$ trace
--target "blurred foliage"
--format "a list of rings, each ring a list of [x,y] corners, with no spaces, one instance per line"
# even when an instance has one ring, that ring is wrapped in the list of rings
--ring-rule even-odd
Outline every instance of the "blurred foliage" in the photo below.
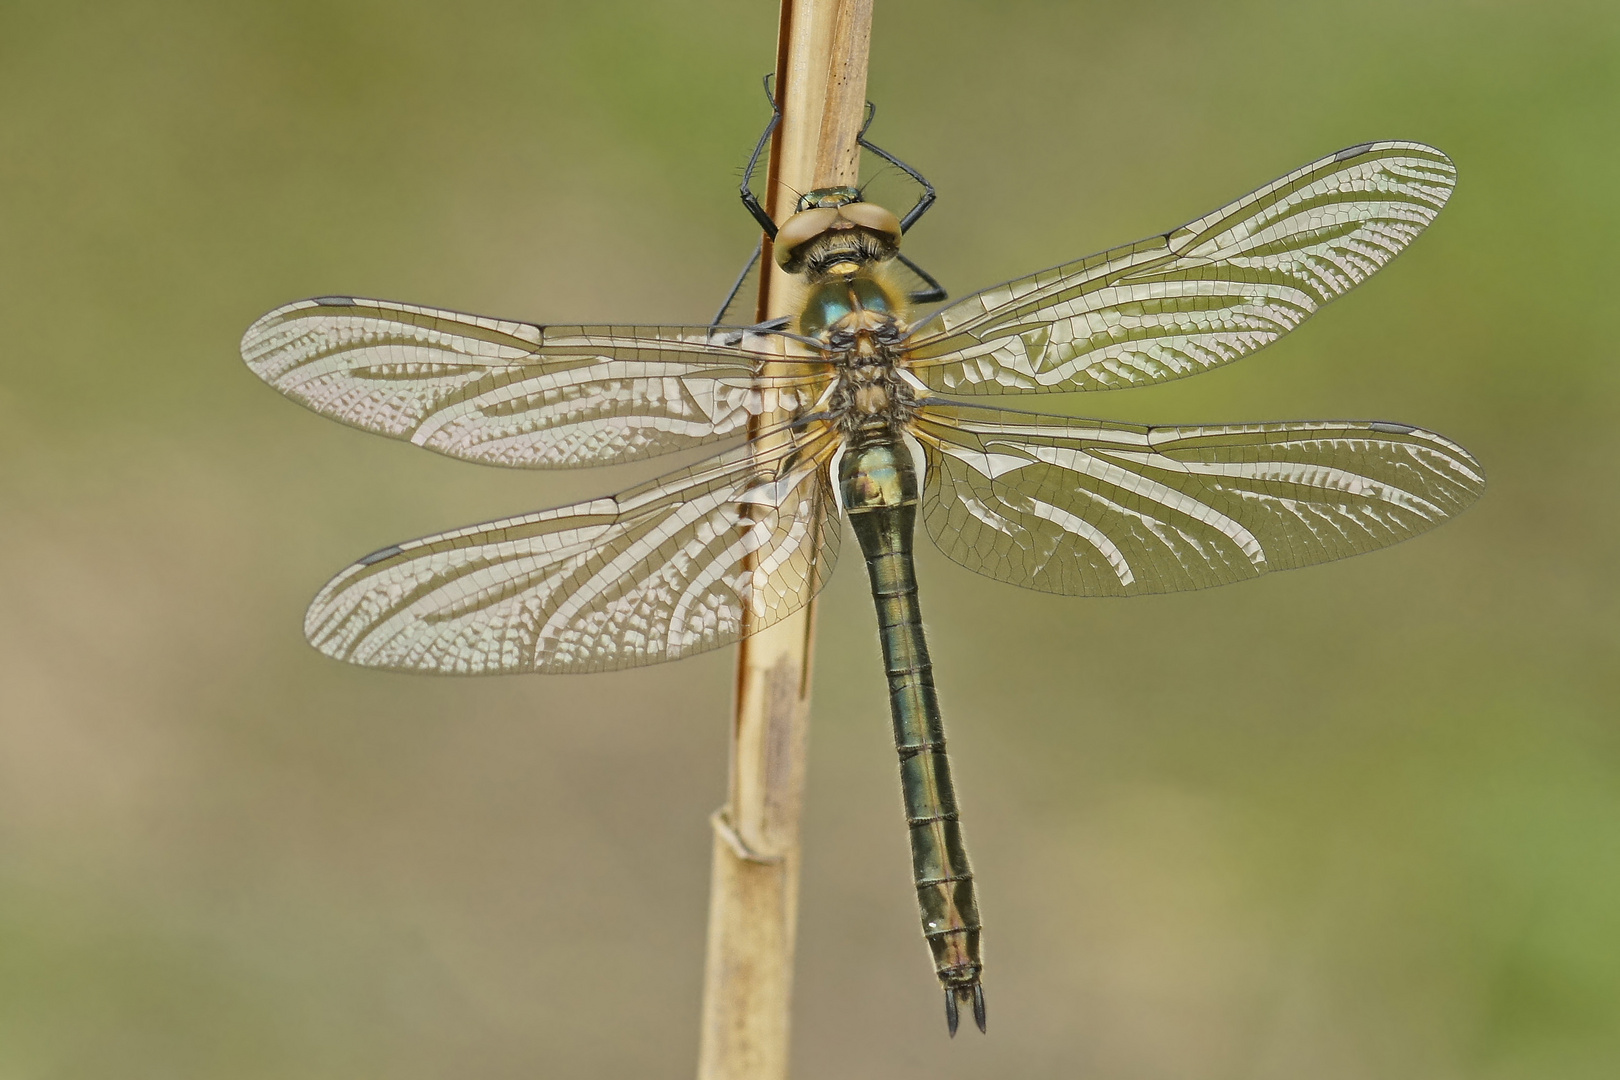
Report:
[[[613,676],[434,681],[353,670],[321,659],[298,636],[306,598],[351,557],[403,537],[615,489],[651,469],[517,475],[453,462],[341,428],[278,399],[235,359],[238,334],[260,312],[294,297],[347,291],[541,320],[704,321],[754,239],[733,186],[765,113],[757,79],[773,62],[772,3],[187,3],[57,3],[0,4],[0,1012],[0,1074],[9,1077],[681,1077],[694,1067],[711,808],[723,795],[730,655]],[[886,0],[878,5],[870,86],[880,143],[928,173],[942,197],[909,246],[955,293],[1167,228],[1327,151],[1372,138],[1422,138],[1452,154],[1462,178],[1453,203],[1407,256],[1277,347],[1232,368],[1154,390],[1056,400],[1055,409],[1163,421],[1379,416],[1442,430],[1482,458],[1493,485],[1477,509],[1431,536],[1372,557],[1207,593],[1110,602],[1041,597],[977,578],[926,551],[920,571],[988,924],[990,1035],[947,1042],[912,904],[872,616],[858,567],[846,565],[821,606],[795,1048],[799,1076],[1582,1080],[1620,1073],[1620,741],[1616,734],[1620,411],[1612,330],[1620,217],[1620,11],[1611,2],[1070,3]]]

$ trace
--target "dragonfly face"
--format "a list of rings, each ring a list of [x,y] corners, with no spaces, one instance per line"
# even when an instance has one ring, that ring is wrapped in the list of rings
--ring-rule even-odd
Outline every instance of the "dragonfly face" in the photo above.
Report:
[[[775,241],[776,260],[786,272],[803,275],[814,285],[896,257],[902,235],[899,218],[880,206],[862,201],[859,189],[841,187],[814,191],[803,197],[795,214],[779,228]]]
[[[885,210],[824,191],[781,230],[807,285],[795,336],[771,327],[555,326],[493,319],[385,301],[329,296],[283,306],[252,324],[241,344],[249,368],[286,395],[339,420],[467,460],[538,469],[634,460],[701,444],[731,443],[708,461],[613,495],[392,545],[349,566],[321,590],[306,615],[305,634],[322,653],[365,666],[440,673],[588,672],[664,661],[723,646],[804,606],[831,575],[845,515],[862,547],[877,607],[921,918],[954,1029],[962,1006],[983,1025],[981,930],[917,598],[911,547],[917,519],[946,556],[973,571],[1028,588],[1071,595],[1129,595],[1203,588],[1371,551],[1426,531],[1468,507],[1485,487],[1480,465],[1455,442],[1403,423],[1336,421],[1162,427],[1000,410],[972,402],[979,395],[1103,390],[1158,383],[1218,367],[1267,345],[1387,263],[1430,223],[1449,197],[1456,174],[1443,153],[1418,143],[1369,143],[1320,159],[1183,227],[968,295],[914,325],[886,272],[899,247]]]

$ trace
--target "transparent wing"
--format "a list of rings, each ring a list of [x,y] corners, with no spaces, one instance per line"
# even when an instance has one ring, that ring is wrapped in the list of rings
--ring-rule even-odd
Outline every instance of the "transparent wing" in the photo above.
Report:
[[[1367,143],[1319,160],[1179,229],[989,289],[948,306],[913,332],[907,350],[914,371],[930,388],[956,394],[1100,390],[1176,379],[1229,362],[1269,344],[1393,259],[1440,212],[1455,183],[1455,169],[1443,153],[1419,143]]]
[[[1422,533],[1462,511],[1484,491],[1483,470],[1466,451],[1437,434],[1398,424],[1336,421],[1183,427],[1155,427],[930,404],[912,428],[929,455],[923,516],[930,536],[951,559],[972,570],[1023,587],[1069,595],[1132,595],[1204,588],[1371,551]]]
[[[491,464],[535,468],[589,465],[643,458],[744,433],[750,418],[772,409],[790,410],[812,402],[828,380],[827,365],[813,359],[787,364],[768,338],[731,328],[539,326],[378,300],[328,297],[291,303],[260,318],[247,331],[240,346],[247,365],[268,384],[317,412],[360,428],[405,440],[454,457]],[[768,361],[778,365],[765,377],[760,366]]]
[[[832,573],[840,530],[825,467],[838,438],[820,424],[814,432],[779,431],[761,436],[773,451],[733,450],[686,470],[612,496],[448,532],[384,549],[347,568],[324,587],[306,613],[305,632],[312,645],[330,656],[370,667],[457,674],[593,671],[654,663],[715,649],[806,604]]]

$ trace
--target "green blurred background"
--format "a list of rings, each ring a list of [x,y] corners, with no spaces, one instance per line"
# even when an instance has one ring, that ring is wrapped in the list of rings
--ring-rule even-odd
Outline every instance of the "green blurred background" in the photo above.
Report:
[[[773,63],[776,5],[768,0],[673,3],[55,3],[0,5],[0,1078],[688,1077],[694,1068],[710,839],[705,815],[723,798],[731,652],[614,676],[440,681],[367,672],[326,661],[302,643],[301,613],[313,590],[353,557],[399,539],[612,490],[657,472],[656,465],[553,475],[482,469],[343,428],[285,402],[242,368],[235,343],[256,315],[294,297],[345,291],[546,321],[706,321],[754,239],[733,187],[766,112],[757,80]],[[925,549],[920,572],[988,925],[990,1035],[944,1039],[939,996],[916,925],[872,613],[858,565],[847,560],[820,608],[794,1054],[799,1077],[1103,1077],[1124,1080],[1579,1080],[1620,1075],[1620,617],[1615,248],[1620,188],[1620,7],[1596,2],[1110,4],[880,0],[869,77],[880,143],[927,172],[942,196],[908,246],[955,294],[1178,224],[1325,152],[1375,137],[1428,140],[1454,156],[1461,180],[1452,204],[1409,254],[1280,345],[1231,368],[1159,389],[1048,400],[1054,409],[1167,422],[1369,416],[1431,426],[1471,448],[1491,475],[1485,500],[1457,522],[1394,551],[1226,589],[1121,602],[1044,597],[976,577]]]

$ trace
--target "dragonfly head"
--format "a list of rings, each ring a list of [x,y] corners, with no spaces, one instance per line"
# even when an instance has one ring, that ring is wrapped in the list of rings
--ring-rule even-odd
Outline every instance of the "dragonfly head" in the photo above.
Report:
[[[860,188],[852,186],[833,186],[831,187],[814,189],[799,198],[795,210],[799,212],[815,208],[836,208],[851,204],[865,202]]]
[[[899,219],[889,210],[863,200],[857,187],[835,187],[813,190],[800,199],[795,214],[779,228],[774,244],[776,261],[787,273],[804,273],[813,284],[852,274],[862,267],[892,259],[898,252],[901,236]]]

